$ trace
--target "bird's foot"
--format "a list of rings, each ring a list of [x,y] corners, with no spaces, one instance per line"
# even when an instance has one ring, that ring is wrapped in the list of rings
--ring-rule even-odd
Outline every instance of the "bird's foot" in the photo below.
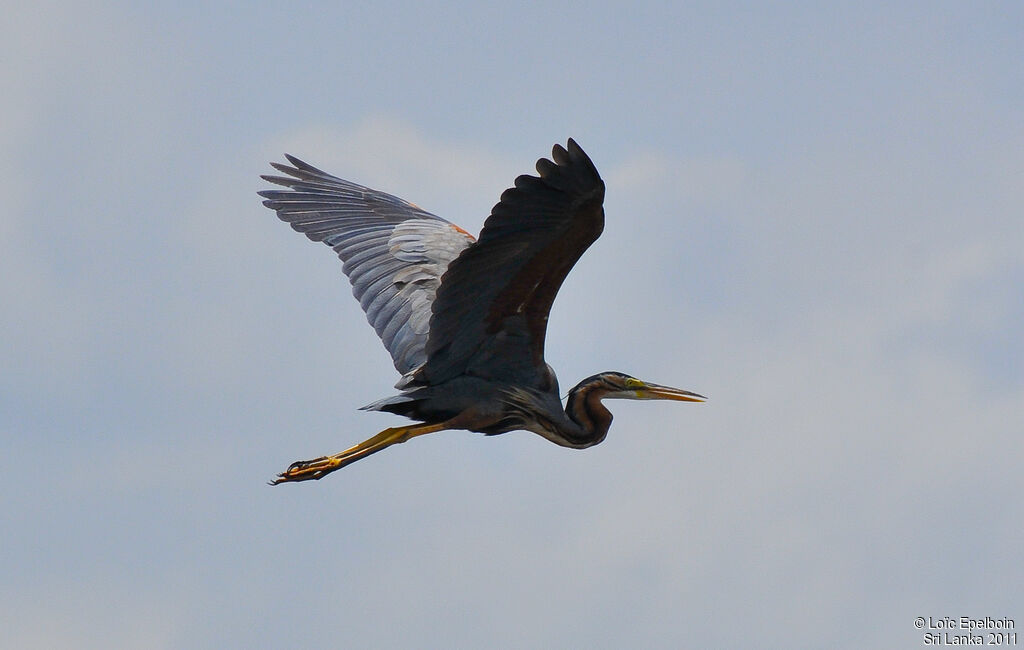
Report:
[[[341,468],[343,464],[339,456],[325,456],[314,459],[292,463],[284,472],[279,474],[277,478],[269,482],[270,486],[286,482],[295,482],[311,480],[318,480],[331,472]]]
[[[451,428],[449,422],[433,424],[420,424],[386,429],[370,439],[332,456],[324,456],[311,460],[295,462],[269,484],[273,485],[288,482],[295,482],[320,479],[330,473],[395,444],[401,443],[413,437]]]

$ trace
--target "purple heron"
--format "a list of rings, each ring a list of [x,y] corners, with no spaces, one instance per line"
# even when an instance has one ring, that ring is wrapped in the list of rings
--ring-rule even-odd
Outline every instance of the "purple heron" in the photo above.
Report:
[[[477,239],[461,228],[400,198],[335,177],[288,155],[289,164],[271,164],[286,176],[266,175],[265,180],[288,189],[261,190],[262,202],[295,230],[334,249],[362,307],[402,376],[396,386],[401,392],[362,408],[404,415],[418,423],[390,428],[338,454],[292,463],[272,484],[318,479],[367,456],[420,435],[458,428],[490,435],[528,429],[561,446],[582,449],[603,442],[613,418],[602,399],[704,401],[697,393],[643,381],[619,372],[605,372],[586,378],[569,391],[563,408],[555,373],[543,358],[548,313],[557,292],[570,269],[603,231],[605,186],[591,160],[572,138],[565,147],[554,145],[551,158],[536,163],[538,176],[522,175],[499,198]]]

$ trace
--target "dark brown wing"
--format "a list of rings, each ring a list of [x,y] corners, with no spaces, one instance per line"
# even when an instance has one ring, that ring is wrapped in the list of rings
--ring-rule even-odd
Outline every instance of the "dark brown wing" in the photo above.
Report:
[[[551,160],[541,159],[536,164],[539,177],[524,175],[517,178],[514,187],[505,191],[487,219],[478,241],[464,250],[449,266],[436,292],[426,347],[427,361],[415,377],[420,383],[435,384],[465,374],[531,386],[547,380],[544,345],[548,316],[554,297],[572,266],[603,231],[604,184],[589,157],[571,138],[566,149],[555,144]]]

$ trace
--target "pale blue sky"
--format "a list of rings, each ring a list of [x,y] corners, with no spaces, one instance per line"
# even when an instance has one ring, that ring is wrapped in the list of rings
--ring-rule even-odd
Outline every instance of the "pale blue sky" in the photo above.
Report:
[[[7,10],[0,26],[0,177],[4,193],[0,238],[0,447],[7,469],[0,504],[0,647],[171,648],[272,647],[301,642],[329,647],[648,647],[907,648],[922,645],[915,616],[1009,616],[1024,626],[1024,477],[1024,12],[1017,3],[687,4],[516,5],[378,3],[226,4],[41,3]],[[341,176],[398,194],[475,232],[504,187],[571,135],[589,152],[608,184],[606,232],[571,274],[551,314],[547,356],[566,388],[592,373],[611,368],[710,395],[706,405],[614,402],[616,419],[606,443],[584,452],[564,450],[526,432],[490,438],[455,431],[415,440],[315,483],[269,488],[263,483],[294,460],[339,450],[401,420],[355,408],[390,393],[396,376],[329,249],[306,242],[258,203],[259,176],[286,151]]]

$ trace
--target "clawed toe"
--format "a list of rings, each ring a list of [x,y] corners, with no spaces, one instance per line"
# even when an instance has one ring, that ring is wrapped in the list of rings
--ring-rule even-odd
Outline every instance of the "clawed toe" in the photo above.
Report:
[[[315,459],[302,461],[297,461],[291,464],[284,472],[280,474],[273,480],[268,483],[271,485],[277,485],[286,482],[294,482],[310,480],[318,480],[337,468],[332,466],[331,457],[324,456]]]
[[[306,469],[316,464],[327,460],[327,457],[321,457],[313,460],[297,461],[290,465],[282,476],[288,474]]]

